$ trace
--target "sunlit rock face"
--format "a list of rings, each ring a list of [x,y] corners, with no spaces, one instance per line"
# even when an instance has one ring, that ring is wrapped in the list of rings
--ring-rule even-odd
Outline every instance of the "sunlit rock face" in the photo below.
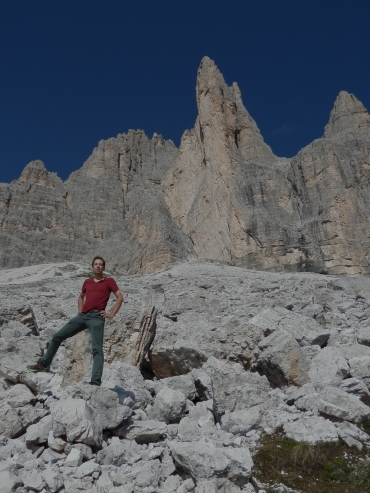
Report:
[[[184,134],[175,166],[168,171],[165,183],[165,197],[172,216],[191,239],[199,258],[220,259],[234,264],[260,269],[311,271],[340,274],[367,274],[369,270],[369,210],[368,190],[370,139],[370,117],[363,105],[354,96],[342,91],[336,101],[323,137],[304,148],[291,160],[276,157],[265,143],[255,123],[243,105],[240,92],[235,83],[229,88],[212,60],[204,58],[198,71],[197,90],[198,117],[194,129]]]
[[[147,272],[165,268],[175,261],[186,257],[192,253],[191,241],[180,231],[172,219],[162,196],[161,183],[164,173],[172,166],[178,151],[172,141],[166,141],[160,136],[154,136],[151,141],[142,131],[130,131],[115,138],[100,142],[81,169],[71,174],[65,183],[53,173],[49,173],[41,161],[31,162],[24,170],[20,178],[9,185],[3,183],[0,189],[0,246],[2,267],[14,267],[50,261],[82,259],[97,254],[104,255],[112,267],[124,272]]]
[[[96,254],[104,255],[112,267],[123,273],[146,273],[168,268],[181,261],[193,258],[224,261],[234,265],[263,270],[288,271],[309,271],[333,274],[369,275],[369,219],[370,117],[363,105],[352,95],[342,91],[336,100],[323,136],[307,146],[291,159],[276,157],[264,140],[255,122],[244,107],[240,91],[236,83],[229,87],[214,62],[206,56],[201,62],[197,75],[196,94],[198,113],[194,128],[184,132],[179,150],[173,143],[155,134],[151,140],[141,131],[132,131],[101,142],[81,168],[63,182],[53,173],[48,172],[42,162],[34,161],[27,165],[19,179],[9,184],[0,184],[0,239],[1,267],[8,268],[45,262],[85,260]]]

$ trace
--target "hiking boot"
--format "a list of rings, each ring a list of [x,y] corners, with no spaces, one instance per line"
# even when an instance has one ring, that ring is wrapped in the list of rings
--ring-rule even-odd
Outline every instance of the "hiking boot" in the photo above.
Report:
[[[49,366],[44,366],[42,363],[41,357],[35,365],[28,365],[27,367],[28,371],[36,373],[39,372],[49,372],[50,368]]]

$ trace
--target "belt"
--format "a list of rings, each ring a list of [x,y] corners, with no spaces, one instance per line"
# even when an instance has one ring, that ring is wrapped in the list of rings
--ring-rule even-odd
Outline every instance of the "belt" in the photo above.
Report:
[[[100,313],[101,311],[102,310],[97,310],[94,309],[90,310],[84,313]]]

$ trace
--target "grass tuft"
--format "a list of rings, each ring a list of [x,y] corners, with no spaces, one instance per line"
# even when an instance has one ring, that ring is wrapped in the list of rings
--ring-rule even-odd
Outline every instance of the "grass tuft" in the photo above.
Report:
[[[266,435],[262,438],[260,447],[256,452],[253,458],[255,466],[254,477],[263,483],[273,484],[282,483],[291,488],[306,493],[347,493],[370,492],[370,460],[367,450],[360,451],[354,447],[349,447],[342,442],[310,444],[297,442],[280,435]]]

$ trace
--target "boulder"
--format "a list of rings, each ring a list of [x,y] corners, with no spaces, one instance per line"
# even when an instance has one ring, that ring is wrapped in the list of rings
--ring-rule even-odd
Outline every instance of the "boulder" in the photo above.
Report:
[[[214,438],[212,439],[219,438],[220,433],[217,427],[216,428],[213,412],[213,400],[200,402],[189,409],[189,414],[181,420],[178,426],[177,434],[180,440],[188,442],[193,441],[198,441],[201,437]]]
[[[211,377],[214,402],[214,411],[217,420],[220,420],[221,416],[227,411],[231,412],[239,410],[248,409],[265,401],[270,390],[269,384],[265,376],[260,376],[259,374],[245,371],[241,365],[237,363],[230,365],[211,357],[203,367],[203,368]]]
[[[134,440],[138,443],[149,443],[158,441],[161,437],[165,435],[167,431],[167,427],[166,423],[153,420],[144,420],[142,421],[130,421],[126,424],[119,428],[113,430],[113,434],[117,436],[125,438],[129,440]]]
[[[243,448],[235,449],[231,447],[216,448],[212,442],[206,442],[201,441],[188,443],[172,442],[169,443],[171,452],[176,464],[191,475],[197,482],[205,479],[209,479],[213,477],[226,477],[239,484],[245,484],[249,479],[253,463],[248,448]]]
[[[117,391],[109,389],[105,387],[99,387],[82,384],[68,389],[68,395],[73,398],[80,398],[84,400],[100,415],[103,428],[108,430],[116,428],[124,421],[128,420],[132,413],[132,408],[133,402],[129,396],[127,396],[126,400],[130,406],[120,403],[121,398],[119,390]]]
[[[145,409],[148,404],[152,404],[153,400],[151,394],[145,387],[144,379],[139,369],[129,364],[119,362],[115,362],[109,365],[105,365],[103,372],[103,380],[102,387],[103,387],[120,392],[120,388],[124,390],[126,394],[120,394],[124,400],[126,396],[129,397],[134,401],[133,409]]]
[[[135,442],[130,442],[127,440],[120,440],[115,437],[112,440],[111,444],[106,447],[98,452],[97,457],[100,464],[105,465],[110,465],[119,467],[125,464],[131,465],[137,462],[141,459],[138,448]]]
[[[338,388],[332,387],[327,387],[320,392],[310,394],[301,397],[295,401],[295,406],[301,410],[307,410],[341,420],[345,420],[357,423],[364,421],[370,417],[370,408],[361,402],[356,396],[348,394],[348,393]]]
[[[348,393],[355,395],[361,398],[362,397],[368,395],[369,395],[369,391],[365,383],[362,379],[356,378],[352,377],[354,378],[348,378],[342,381],[339,388],[347,392]]]
[[[231,412],[227,412],[222,416],[221,421],[221,425],[224,430],[230,433],[243,436],[251,430],[257,428],[261,420],[261,410],[260,406],[255,406],[249,409]]]
[[[41,444],[48,443],[48,438],[50,433],[52,429],[52,415],[48,415],[43,418],[37,423],[28,427],[25,438],[27,444]]]
[[[162,421],[168,424],[174,423],[178,423],[184,415],[186,408],[186,399],[183,393],[169,388],[163,388],[156,396],[154,402],[153,407],[151,411],[151,416],[158,421]]]
[[[329,346],[324,348],[312,359],[310,368],[308,373],[311,383],[317,388],[323,388],[327,386],[339,386],[345,378],[349,377],[349,366],[340,349],[334,346]]]
[[[74,399],[68,398],[68,399],[56,402],[51,408],[52,416],[53,436],[57,437],[65,435],[68,441],[75,442],[81,442],[96,447],[100,447],[102,443],[102,423],[100,417],[91,406],[81,399]]]
[[[269,335],[276,331],[284,330],[291,334],[296,340],[300,346],[315,345],[323,346],[329,338],[329,332],[321,327],[313,318],[302,315],[280,307],[276,307],[273,309],[265,309],[250,320],[250,323],[262,329],[265,336]]]
[[[312,346],[303,346],[302,348],[292,334],[284,329],[282,329],[274,332],[260,342],[259,347],[262,351],[255,362],[254,367],[260,373],[267,376],[272,385],[281,387],[291,384],[301,386],[309,381],[309,371],[312,359],[319,353],[320,347],[316,345]]]
[[[283,426],[283,430],[287,437],[299,442],[304,442],[314,444],[321,442],[334,442],[338,440],[338,433],[334,424],[330,421],[321,417],[315,416],[303,416],[298,419],[299,420],[286,422]]]

